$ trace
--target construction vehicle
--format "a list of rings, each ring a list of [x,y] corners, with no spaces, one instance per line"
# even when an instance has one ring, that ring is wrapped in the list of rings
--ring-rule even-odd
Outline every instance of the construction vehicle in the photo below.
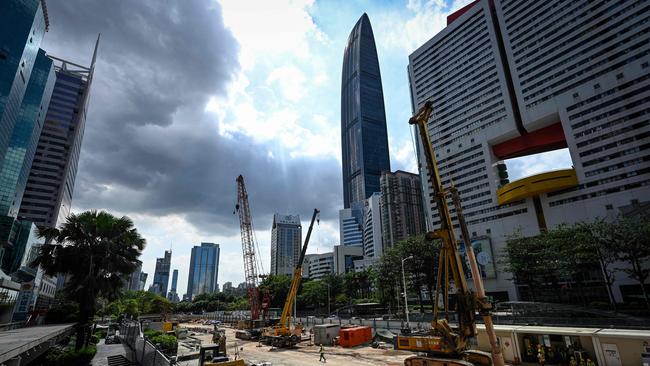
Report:
[[[309,228],[297,263],[294,272],[289,292],[288,293],[279,322],[274,326],[265,328],[262,333],[262,339],[264,343],[269,344],[274,347],[282,348],[287,347],[292,347],[301,341],[303,326],[297,325],[292,326],[292,319],[291,312],[302,278],[302,267],[313,227],[319,213],[319,209],[314,209]]]
[[[267,314],[270,301],[268,293],[264,293],[262,301],[260,301],[260,294],[258,284],[258,278],[259,268],[255,254],[259,249],[255,238],[248,198],[243,176],[239,175],[236,180],[238,187],[238,196],[235,211],[239,213],[240,229],[241,233],[245,280],[249,302],[251,309],[251,320],[249,328],[253,328],[256,320],[260,319],[260,314],[264,320]]]
[[[440,228],[426,234],[425,240],[440,240],[441,244],[433,315],[432,328],[428,331],[397,335],[395,345],[397,349],[417,351],[427,354],[427,356],[414,356],[405,360],[405,366],[471,365],[504,366],[503,356],[497,342],[491,316],[492,305],[486,297],[481,277],[463,216],[460,198],[457,190],[453,186],[447,190],[442,185],[427,125],[433,110],[431,101],[427,101],[418,112],[409,120],[409,124],[417,126],[421,140],[433,191],[434,202],[440,218]],[[473,293],[467,283],[446,199],[451,199],[454,206],[464,242],[473,280],[477,294]],[[475,319],[476,310],[483,318],[493,353],[469,350],[469,339],[477,335]],[[456,329],[450,326],[448,316],[450,307],[449,298],[452,280],[455,290],[455,303],[458,323]],[[439,320],[439,302],[441,294],[446,316]]]
[[[213,337],[213,344],[203,345],[200,348],[198,366],[245,366],[245,363],[243,359],[237,359],[231,360],[226,353],[226,339],[225,332],[219,329],[215,326]]]

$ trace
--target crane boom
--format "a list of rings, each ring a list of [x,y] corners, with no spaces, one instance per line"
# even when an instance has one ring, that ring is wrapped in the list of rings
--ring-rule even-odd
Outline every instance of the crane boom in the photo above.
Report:
[[[251,308],[251,320],[259,319],[261,308],[259,297],[258,280],[258,270],[255,255],[255,250],[256,246],[254,240],[254,235],[248,197],[244,182],[243,176],[239,175],[236,180],[238,187],[238,197],[236,207],[239,215],[242,245],[244,267],[245,279],[249,301]]]
[[[504,366],[503,356],[497,344],[491,318],[491,304],[486,298],[482,281],[462,212],[460,197],[455,187],[444,188],[441,181],[431,141],[428,132],[428,121],[433,111],[432,102],[428,100],[418,112],[409,120],[409,124],[417,126],[421,140],[433,191],[434,200],[441,223],[439,228],[426,234],[427,240],[440,239],[442,243],[439,260],[434,307],[434,315],[431,334],[408,336],[398,336],[397,344],[398,348],[422,351],[438,356],[455,357],[458,361],[449,362],[441,359],[430,359],[428,364],[463,365],[470,359],[474,364]],[[472,278],[478,293],[478,297],[472,292],[467,283],[447,203],[450,196],[455,207],[472,274]],[[475,313],[477,309],[483,317],[492,349],[492,355],[484,354],[479,351],[469,351],[469,338],[476,335]],[[454,330],[449,325],[447,319],[438,320],[439,295],[443,292],[443,301],[447,314],[449,309],[449,287],[452,279],[456,290],[456,307],[458,318],[458,329]],[[405,360],[405,365],[415,365],[421,357],[413,357]]]

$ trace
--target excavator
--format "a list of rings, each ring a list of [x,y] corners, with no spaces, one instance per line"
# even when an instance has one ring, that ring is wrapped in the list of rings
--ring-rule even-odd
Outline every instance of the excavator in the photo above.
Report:
[[[316,220],[320,211],[318,209],[314,209],[310,224],[293,276],[290,289],[287,296],[279,322],[274,326],[265,328],[262,332],[262,342],[269,344],[273,347],[282,348],[291,347],[300,342],[302,334],[302,326],[296,325],[291,329],[292,319],[291,312],[302,278],[302,267],[313,227]]]
[[[433,111],[432,102],[428,100],[409,121],[409,125],[416,125],[419,132],[433,190],[434,202],[440,218],[440,227],[425,235],[425,240],[439,240],[441,244],[432,324],[430,330],[417,332],[405,332],[396,337],[395,345],[396,349],[416,351],[427,355],[409,357],[404,362],[404,366],[504,366],[504,359],[497,341],[491,316],[492,306],[486,296],[481,277],[462,212],[461,201],[457,190],[453,186],[446,189],[442,184],[427,127],[428,121]],[[463,239],[476,293],[472,292],[468,285],[453,228],[452,221],[447,203],[448,198],[453,203]],[[488,353],[469,349],[469,340],[477,335],[475,316],[476,311],[483,317],[492,353]],[[458,323],[456,327],[450,326],[448,317],[450,306],[449,299],[452,281],[455,292],[455,305]],[[439,302],[441,295],[446,315],[444,319],[439,319]]]

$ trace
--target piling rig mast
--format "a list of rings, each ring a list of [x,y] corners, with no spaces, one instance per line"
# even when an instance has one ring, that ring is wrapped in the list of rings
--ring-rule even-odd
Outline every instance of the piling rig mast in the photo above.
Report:
[[[433,197],[440,220],[440,228],[426,234],[426,240],[440,240],[442,244],[440,252],[434,306],[434,317],[431,331],[422,333],[414,333],[397,336],[396,348],[428,353],[429,357],[415,356],[405,360],[406,366],[427,365],[467,365],[504,366],[504,360],[496,339],[491,316],[492,306],[485,295],[483,284],[462,212],[461,201],[457,190],[453,186],[447,189],[442,184],[428,130],[428,121],[433,111],[432,102],[428,100],[418,112],[409,120],[409,124],[416,125],[420,136],[433,191]],[[454,204],[473,279],[477,293],[472,292],[467,283],[453,228],[452,220],[447,203],[448,198]],[[476,336],[475,311],[483,317],[493,354],[469,350],[469,339]],[[438,306],[441,295],[446,314],[449,309],[449,294],[452,281],[455,289],[456,311],[458,318],[458,325],[455,329],[451,327],[447,319],[438,319]]]
[[[249,301],[251,308],[251,320],[255,320],[259,319],[262,312],[265,317],[268,306],[268,301],[260,302],[258,279],[259,268],[256,259],[255,253],[258,249],[254,234],[247,192],[245,187],[243,175],[239,175],[236,180],[238,187],[238,196],[235,208],[239,215],[242,244],[245,279]]]

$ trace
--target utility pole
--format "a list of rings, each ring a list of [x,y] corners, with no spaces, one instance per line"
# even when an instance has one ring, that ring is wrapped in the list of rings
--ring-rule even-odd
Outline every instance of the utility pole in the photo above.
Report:
[[[410,330],[409,310],[408,308],[407,291],[405,279],[405,275],[404,264],[405,261],[413,258],[413,256],[409,256],[401,260],[402,270],[403,287],[404,291],[405,311],[406,316],[407,326]]]

